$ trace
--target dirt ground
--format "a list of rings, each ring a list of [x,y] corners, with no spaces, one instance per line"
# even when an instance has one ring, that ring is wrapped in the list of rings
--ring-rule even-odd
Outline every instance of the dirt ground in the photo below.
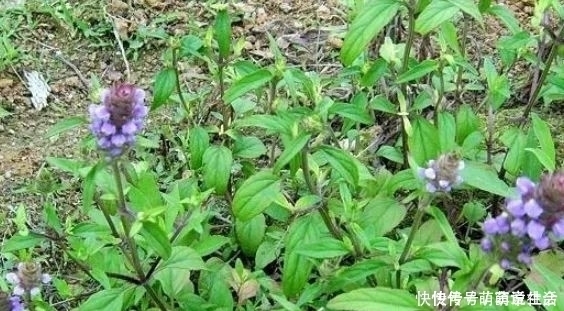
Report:
[[[0,74],[0,105],[12,114],[0,120],[0,211],[7,216],[19,203],[34,208],[39,208],[37,198],[27,193],[19,194],[18,190],[31,185],[37,180],[39,171],[45,164],[45,157],[86,157],[78,146],[87,134],[87,126],[82,126],[59,136],[47,138],[47,132],[53,125],[67,117],[81,116],[86,118],[87,107],[93,100],[88,96],[93,76],[104,86],[126,79],[124,63],[115,34],[123,43],[131,69],[131,81],[150,90],[155,73],[163,67],[162,53],[166,47],[166,40],[136,36],[140,31],[156,25],[170,35],[179,36],[209,25],[213,17],[209,8],[201,1],[133,1],[131,6],[118,0],[109,1],[106,14],[100,9],[100,0],[70,1],[69,14],[60,9],[54,13],[37,8],[29,13],[0,12],[18,28],[10,37],[20,52],[18,61],[6,67]],[[346,27],[347,13],[338,0],[318,1],[257,0],[241,2],[232,6],[235,37],[244,39],[246,57],[265,62],[273,61],[268,48],[267,31],[274,36],[291,64],[304,66],[326,73],[339,68],[337,57]],[[48,107],[37,112],[31,105],[29,92],[21,79],[23,70],[37,70],[45,76],[52,90]],[[475,39],[468,44],[476,44],[475,50],[481,50],[482,54],[492,49],[496,38],[505,32],[498,23],[489,18],[484,29],[474,26],[469,36]],[[196,91],[201,80],[202,68],[186,68],[182,77],[186,89]],[[524,0],[508,4],[522,22],[527,23],[533,7]],[[80,202],[70,187],[60,193],[62,209]],[[80,26],[82,20],[91,25],[85,28]],[[69,186],[70,181],[64,179],[63,184]]]

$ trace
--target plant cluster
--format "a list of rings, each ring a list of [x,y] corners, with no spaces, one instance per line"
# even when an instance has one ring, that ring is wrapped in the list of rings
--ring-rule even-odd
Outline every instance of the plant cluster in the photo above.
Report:
[[[273,63],[247,61],[241,45],[234,39],[228,6],[214,6],[215,20],[204,33],[169,38],[164,67],[156,74],[150,104],[146,99],[147,87],[126,82],[100,91],[99,104],[90,107],[89,118],[72,126],[90,126],[91,133],[80,147],[88,154],[97,153],[96,159],[47,158],[50,173],[54,168],[71,174],[81,187],[80,213],[61,219],[50,178],[35,190],[44,197],[43,221],[29,228],[24,209],[18,219],[18,233],[3,242],[1,253],[15,269],[0,304],[5,310],[21,310],[20,301],[30,310],[56,310],[47,297],[78,301],[77,310],[428,310],[490,310],[485,306],[456,298],[455,293],[518,292],[525,298],[536,292],[551,293],[556,303],[544,302],[547,311],[564,308],[563,271],[557,261],[564,255],[558,244],[564,235],[564,172],[559,171],[550,124],[533,111],[541,100],[548,108],[563,95],[561,50],[564,27],[546,24],[547,16],[562,22],[564,7],[558,1],[542,0],[536,4],[530,31],[524,29],[506,7],[483,0],[366,0],[349,7],[351,19],[340,54],[342,69],[332,76],[291,65],[269,35]],[[507,73],[524,61],[535,71],[530,93],[516,123],[500,128],[497,121],[518,89]],[[497,41],[495,54],[474,60],[467,35],[471,25],[483,25],[487,19],[499,19],[509,31]],[[41,250],[56,249],[54,262],[65,261],[83,280],[71,285],[65,273],[47,277],[41,273]],[[205,67],[210,83],[190,92],[181,78],[183,65]],[[439,305],[420,304],[418,293],[445,293]],[[159,112],[174,113],[174,123],[146,122]],[[504,310],[535,310],[533,304],[507,304]],[[345,86],[351,92],[344,97],[330,90]],[[30,283],[21,270],[29,266],[34,271]],[[70,127],[64,121],[50,133],[59,133]],[[375,134],[377,125],[389,124],[384,133]],[[50,287],[57,295],[37,292]]]

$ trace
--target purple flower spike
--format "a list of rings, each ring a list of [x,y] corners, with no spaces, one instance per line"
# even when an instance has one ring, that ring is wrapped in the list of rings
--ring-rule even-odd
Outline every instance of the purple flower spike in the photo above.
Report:
[[[529,236],[532,240],[537,240],[543,237],[543,235],[545,231],[545,226],[535,221],[531,221],[527,226],[527,232]]]
[[[438,159],[429,161],[426,168],[418,168],[418,174],[421,179],[425,180],[426,184],[426,191],[431,193],[440,192],[450,192],[454,186],[456,186],[462,182],[462,178],[459,174],[464,167],[464,163],[459,156],[453,153],[442,154]]]
[[[534,241],[534,245],[540,250],[542,250],[547,249],[550,245],[550,241],[548,237],[546,236],[544,236]]]
[[[108,89],[103,90],[101,95],[102,105],[91,105],[89,108],[91,123],[90,129],[98,141],[98,146],[112,157],[116,157],[122,154],[125,149],[133,144],[135,140],[135,136],[143,129],[145,118],[148,112],[148,108],[144,105],[145,97],[145,93],[142,89],[130,84],[121,84]]]
[[[489,235],[494,235],[498,233],[499,231],[498,225],[496,220],[493,218],[489,218],[484,222],[483,227],[484,232]]]
[[[552,227],[552,231],[555,236],[556,239],[560,239],[564,238],[564,219],[559,219]]]
[[[525,210],[523,204],[523,202],[519,199],[511,199],[513,200],[508,200],[507,203],[506,207],[508,211],[512,216],[516,217],[520,217],[524,215],[525,215]]]
[[[524,204],[524,209],[527,215],[532,218],[535,219],[537,218],[542,214],[543,210],[537,203],[534,199],[531,199]]]
[[[527,194],[535,190],[535,184],[529,179],[525,177],[519,177],[521,178],[517,178],[516,183],[517,188],[520,193],[523,194]]]
[[[483,251],[488,252],[492,250],[493,245],[490,239],[486,238],[483,238],[481,242],[481,247]]]
[[[517,218],[511,222],[511,233],[516,236],[519,237],[521,237],[525,235],[526,231],[526,226],[525,221],[519,218]]]

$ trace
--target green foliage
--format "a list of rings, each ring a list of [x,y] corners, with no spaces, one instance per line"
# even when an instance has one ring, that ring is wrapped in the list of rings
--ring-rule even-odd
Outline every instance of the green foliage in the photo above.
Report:
[[[535,254],[531,270],[517,269],[508,275],[479,246],[485,216],[515,192],[509,185],[521,175],[537,180],[545,170],[556,171],[560,165],[555,126],[533,110],[541,98],[546,107],[557,101],[564,71],[558,53],[534,54],[535,49],[547,51],[559,44],[546,45],[543,31],[527,31],[507,8],[487,1],[449,0],[410,1],[374,0],[350,2],[352,18],[339,55],[343,67],[330,74],[312,67],[295,66],[274,34],[267,35],[272,58],[255,62],[244,49],[245,39],[238,37],[242,15],[232,12],[232,6],[206,4],[215,17],[189,34],[169,38],[162,69],[153,75],[151,113],[159,121],[150,123],[134,147],[117,159],[91,160],[95,146],[91,136],[80,145],[84,158],[47,157],[34,185],[19,192],[39,196],[43,213],[33,218],[23,204],[13,210],[14,217],[5,219],[15,233],[3,240],[0,253],[10,268],[53,247],[54,261],[76,270],[80,285],[71,285],[64,272],[53,281],[56,298],[37,298],[33,307],[51,310],[50,302],[60,298],[77,300],[78,310],[433,310],[416,299],[417,291],[501,291],[523,280],[529,290],[561,292],[563,270],[554,268],[563,257],[559,250]],[[475,60],[468,35],[470,19],[481,25],[486,17],[499,20],[509,31],[495,43],[496,53]],[[540,69],[519,121],[500,119],[514,104],[519,85],[509,74],[520,61]],[[454,177],[437,173],[437,164],[444,154],[456,160],[448,165],[463,180],[446,193],[430,191],[428,185]],[[67,6],[42,9],[84,35],[99,36],[77,21]],[[58,122],[45,133],[50,139],[86,126],[85,117],[77,116]],[[62,191],[74,187],[81,192],[76,211],[61,211],[56,202]],[[129,41],[132,52],[147,44],[144,39],[169,37],[158,28],[141,30]],[[0,36],[0,67],[15,56],[10,34]],[[196,66],[206,82],[189,88],[183,70]],[[562,13],[562,6],[547,0],[536,7],[535,19],[545,12]],[[489,310],[464,303],[451,310]],[[97,293],[86,295],[86,285]],[[532,309],[507,306],[506,310]]]

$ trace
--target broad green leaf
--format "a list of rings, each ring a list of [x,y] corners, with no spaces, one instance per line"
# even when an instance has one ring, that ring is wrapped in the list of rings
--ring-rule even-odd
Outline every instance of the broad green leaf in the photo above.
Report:
[[[256,252],[255,261],[255,269],[262,269],[272,262],[278,258],[280,254],[281,242],[273,241],[270,239],[265,239],[258,248]]]
[[[249,92],[257,89],[261,87],[271,80],[273,77],[272,73],[266,69],[261,69],[249,74],[234,82],[229,89],[225,92],[224,96],[224,100],[228,103],[230,103],[236,99]]]
[[[153,90],[153,101],[152,105],[151,110],[154,110],[166,103],[169,98],[172,94],[176,87],[177,81],[177,77],[176,72],[174,68],[165,68],[158,73],[155,79]]]
[[[448,1],[459,8],[459,9],[463,11],[477,20],[480,24],[483,23],[482,15],[478,6],[475,2],[474,0],[446,0]]]
[[[364,124],[373,124],[374,122],[368,113],[365,107],[361,107],[357,105],[344,103],[334,103],[329,109],[329,114],[337,114],[345,118],[347,118],[356,122]]]
[[[512,34],[515,34],[522,31],[519,20],[515,17],[513,12],[507,6],[503,5],[494,5],[490,7],[489,13],[497,16],[506,26]]]
[[[280,181],[277,176],[268,171],[261,171],[245,180],[245,181],[236,192],[233,199],[232,208],[234,216],[243,222],[251,219],[264,211],[275,199],[280,192]]]
[[[190,246],[201,256],[206,256],[220,249],[224,245],[230,242],[230,240],[228,237],[219,235],[208,235],[210,236],[205,236],[201,238]]]
[[[211,146],[204,152],[203,159],[203,178],[207,189],[214,188],[217,194],[222,195],[227,191],[227,186],[229,182],[233,160],[231,150],[224,146]]]
[[[229,58],[229,54],[231,45],[231,23],[228,12],[225,10],[220,10],[217,14],[214,27],[214,33],[218,44],[219,52],[219,56],[223,59]]]
[[[123,288],[114,288],[112,289],[106,289],[98,292],[89,297],[85,302],[81,304],[78,310],[81,311],[111,311],[122,310],[124,299],[125,292]]]
[[[161,257],[164,259],[168,259],[172,251],[172,247],[166,232],[158,225],[155,223],[147,221],[143,223],[143,227],[140,233],[146,241],[147,245]]]
[[[310,214],[297,218],[290,226],[285,241],[285,247],[282,274],[282,288],[286,297],[293,297],[300,293],[305,286],[310,276],[313,265],[311,259],[299,254],[296,250],[299,246],[305,243],[313,243],[320,237],[323,229],[325,228],[320,218],[315,214]]]
[[[543,265],[538,258],[535,258],[531,267],[531,271],[525,279],[525,283],[530,290],[538,292],[541,296],[550,291],[555,294],[555,300],[552,306],[545,304],[546,310],[551,311],[559,311],[563,310],[562,306],[564,305],[564,281],[561,274],[555,271],[554,267]],[[555,264],[559,265],[560,261],[555,262]],[[552,256],[557,257],[553,252]]]
[[[429,214],[433,216],[447,240],[449,242],[453,244],[457,244],[458,240],[455,235],[454,232],[451,227],[448,220],[444,214],[441,210],[434,206],[429,207]]]
[[[359,176],[358,168],[356,165],[351,155],[343,150],[327,146],[320,147],[320,149],[323,154],[325,158],[329,163],[332,168],[338,172],[341,177],[345,179],[346,182],[353,186],[358,186]]]
[[[74,129],[77,127],[87,124],[89,122],[83,117],[70,117],[58,122],[47,130],[46,137],[46,138],[50,138],[59,135],[63,133]]]
[[[505,146],[509,147],[509,150],[507,151],[506,160],[504,164],[504,168],[508,171],[507,172],[513,175],[517,175],[520,171],[525,152],[524,154],[523,150],[525,149],[526,140],[525,136],[520,129],[514,128],[509,130],[502,134],[501,139],[503,141]]]
[[[162,261],[158,266],[155,271],[158,272],[167,269],[178,269],[184,271],[186,274],[188,271],[201,270],[206,268],[204,263],[200,255],[193,249],[189,247],[183,246],[174,246],[171,253],[170,257],[166,260]]]
[[[2,243],[2,249],[1,247],[3,253],[8,253],[24,249],[30,249],[35,247],[47,239],[42,236],[34,234],[35,233],[31,233],[25,236],[17,234],[13,235]]]
[[[479,0],[479,4],[478,5],[480,13],[484,13],[488,11],[490,9],[492,0]]]
[[[294,251],[301,255],[308,257],[322,259],[343,256],[349,253],[350,251],[343,242],[330,237],[326,237],[315,241],[312,243],[305,243],[298,246]]]
[[[182,57],[186,57],[192,55],[199,56],[198,50],[203,47],[203,42],[199,37],[192,35],[187,35],[183,37],[182,38],[180,42],[180,51],[179,55]]]
[[[361,86],[366,87],[371,87],[375,85],[378,80],[384,76],[387,71],[388,67],[388,63],[382,58],[378,58],[371,66],[367,71],[362,77],[360,81]]]
[[[308,142],[311,136],[310,134],[302,133],[301,135],[286,145],[284,151],[280,155],[275,164],[273,168],[274,172],[278,172],[287,164],[297,155],[301,152]]]
[[[509,197],[512,193],[509,187],[501,180],[498,177],[494,170],[487,166],[475,162],[465,161],[465,167],[460,173],[465,183],[475,188],[504,197]]]
[[[377,95],[371,100],[369,104],[370,108],[378,110],[386,113],[393,114],[397,114],[398,110],[397,106],[391,103],[385,96],[381,95]]]
[[[264,214],[261,213],[248,220],[243,221],[237,218],[235,224],[235,230],[236,236],[242,251],[245,255],[250,257],[254,257],[259,246],[262,242],[265,235],[266,229],[266,222]]]
[[[442,23],[440,27],[440,33],[439,33],[441,37],[444,41],[452,50],[458,54],[462,53],[461,52],[460,47],[458,40],[457,30],[453,23],[448,21],[443,23]]]
[[[456,140],[459,145],[462,145],[466,138],[472,133],[480,129],[480,121],[472,108],[468,105],[462,105],[459,109],[456,115]]]
[[[455,119],[453,115],[447,112],[441,111],[438,117],[438,132],[439,136],[440,146],[441,153],[445,153],[454,150],[457,146],[455,141],[456,133],[456,124]]]
[[[425,60],[423,61],[407,71],[399,75],[396,81],[399,84],[408,82],[414,80],[418,79],[437,69],[438,65],[437,61],[433,60]]]
[[[341,266],[336,273],[331,276],[327,285],[326,292],[331,293],[338,291],[341,292],[344,288],[348,288],[350,286],[356,286],[360,282],[365,281],[367,276],[374,275],[376,271],[383,268],[392,269],[393,261],[392,259],[389,260],[376,258],[359,261],[350,266]]]
[[[540,144],[541,150],[546,154],[547,158],[550,162],[552,167],[556,166],[555,165],[555,159],[556,155],[554,143],[552,138],[550,129],[548,123],[542,120],[537,114],[533,113],[532,116],[532,124],[534,132]]]
[[[361,11],[358,15],[352,22],[348,32],[347,33],[341,51],[341,61],[347,66],[351,65],[356,58],[363,52],[373,38],[393,19],[401,5],[399,1],[393,0],[373,0],[365,3],[365,10]]]
[[[152,173],[148,172],[144,172],[139,175],[139,178],[135,184],[129,189],[128,195],[132,208],[136,211],[148,211],[153,208],[158,207],[163,205],[163,200],[162,200],[156,178]]]
[[[263,128],[274,132],[278,134],[291,134],[292,121],[291,123],[289,120],[282,119],[281,117],[273,115],[252,115],[236,121],[236,127],[245,127],[250,126]]]
[[[538,160],[544,167],[546,169],[552,173],[555,169],[555,162],[548,156],[544,150],[536,148],[526,148],[523,150],[533,153]]]
[[[404,218],[406,214],[406,208],[396,200],[390,197],[378,196],[369,201],[359,215],[357,222],[363,229],[366,235],[373,237],[379,237],[384,235],[396,227]]]
[[[244,136],[235,140],[235,143],[233,148],[233,152],[235,157],[244,158],[248,158],[250,159],[257,158],[266,153],[267,151],[266,147],[260,139],[254,136]]]
[[[420,13],[416,20],[415,25],[415,30],[419,33],[423,35],[428,33],[439,26],[444,22],[454,17],[455,14],[460,10],[457,6],[446,0],[434,0]]]
[[[367,311],[382,310],[407,311],[433,310],[433,308],[424,306],[420,306],[415,296],[406,290],[381,287],[375,288],[361,288],[345,293],[339,295],[328,302],[327,307],[333,310]]]
[[[51,157],[47,157],[46,160],[48,164],[59,169],[72,174],[76,176],[77,175],[79,174],[79,171],[82,167],[82,163],[76,159],[60,158]]]
[[[434,125],[424,118],[418,117],[413,124],[413,134],[409,138],[410,151],[418,165],[422,165],[429,160],[437,157],[440,150],[440,145],[438,132]]]
[[[0,120],[8,116],[12,115],[12,113],[11,113],[6,110],[0,105]]]
[[[414,258],[424,259],[439,267],[455,267],[462,268],[466,265],[468,261],[464,252],[457,244],[448,242],[440,242],[426,245],[421,248],[414,254]]]
[[[196,127],[190,130],[189,138],[190,162],[191,169],[196,170],[202,166],[202,162],[205,151],[209,148],[209,137],[207,131],[201,127]]]

